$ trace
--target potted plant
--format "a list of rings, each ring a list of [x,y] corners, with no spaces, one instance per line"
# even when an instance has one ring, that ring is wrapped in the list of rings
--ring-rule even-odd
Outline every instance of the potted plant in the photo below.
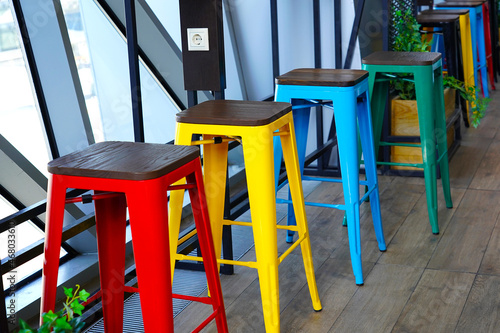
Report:
[[[84,308],[80,301],[86,302],[90,294],[83,289],[79,290],[80,286],[76,284],[76,289],[73,293],[73,288],[64,288],[64,292],[67,298],[63,304],[64,308],[56,313],[50,311],[42,315],[43,323],[38,330],[32,329],[26,322],[21,319],[20,322],[20,328],[19,333],[79,333],[83,328],[85,323],[81,321],[81,317],[77,317],[76,315],[81,316]]]
[[[391,86],[395,95],[391,101],[391,135],[400,136],[419,136],[416,96],[414,83],[404,79],[391,81]],[[450,75],[444,75],[443,80],[446,119],[448,119],[456,111],[455,100],[455,94],[458,93],[468,103],[471,116],[470,122],[476,129],[488,106],[489,99],[477,97],[476,87],[466,86],[464,82],[457,79]],[[398,33],[395,38],[393,47],[394,51],[407,52],[428,52],[433,39],[426,36],[422,37],[420,26],[413,15],[411,9],[405,12],[395,11],[395,29]],[[396,162],[422,163],[420,148],[406,147],[391,147],[391,161]],[[453,143],[455,136],[453,125],[447,132],[448,148]],[[392,167],[398,169],[412,170],[417,168],[405,167]]]

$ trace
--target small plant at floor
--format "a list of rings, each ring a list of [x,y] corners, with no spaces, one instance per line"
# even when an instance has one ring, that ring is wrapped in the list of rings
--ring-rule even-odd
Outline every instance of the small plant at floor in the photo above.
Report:
[[[42,314],[43,323],[39,329],[37,330],[32,329],[25,321],[20,320],[20,328],[19,333],[76,333],[81,332],[85,323],[81,321],[81,317],[84,306],[80,303],[86,301],[90,294],[83,289],[79,290],[80,286],[76,284],[76,289],[74,292],[72,288],[64,288],[64,292],[67,297],[65,302],[63,304],[65,308],[55,313],[51,311]]]
[[[422,37],[419,25],[410,8],[405,13],[400,10],[395,11],[394,26],[397,35],[394,40],[393,50],[401,52],[428,52],[433,38]],[[466,100],[470,107],[471,116],[471,123],[473,127],[477,127],[484,116],[485,112],[491,99],[477,97],[479,92],[475,86],[466,86],[464,82],[459,80],[452,76],[448,75],[443,75],[443,87],[454,89]],[[415,84],[407,79],[405,74],[401,74],[397,80],[393,80],[391,84],[394,90],[402,100],[416,100]]]

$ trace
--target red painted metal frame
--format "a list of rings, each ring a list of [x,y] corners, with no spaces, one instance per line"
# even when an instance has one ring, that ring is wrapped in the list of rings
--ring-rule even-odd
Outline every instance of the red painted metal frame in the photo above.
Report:
[[[193,332],[198,331],[215,318],[219,332],[227,332],[227,324],[205,196],[200,160],[198,158],[159,178],[141,181],[70,176],[53,174],[49,176],[46,234],[42,284],[42,296],[41,313],[53,310],[55,306],[61,239],[64,215],[65,196],[67,188],[84,189],[92,189],[98,195],[105,191],[119,192],[119,195],[114,194],[95,201],[97,236],[105,332],[122,332],[125,255],[126,206],[128,205],[138,283],[140,292],[144,326],[146,332],[173,332],[173,315],[171,281],[168,227],[167,189],[177,189],[169,185],[185,177],[189,183],[197,186],[183,186],[178,189],[188,188],[206,272],[211,298],[188,298],[192,300],[212,304],[214,312]]]

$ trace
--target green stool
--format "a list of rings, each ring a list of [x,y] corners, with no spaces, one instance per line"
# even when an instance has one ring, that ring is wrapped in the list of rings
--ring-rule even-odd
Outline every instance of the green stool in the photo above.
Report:
[[[444,103],[441,54],[434,52],[398,52],[382,51],[373,53],[362,60],[363,69],[369,72],[369,86],[374,133],[376,156],[380,145],[421,147],[423,163],[376,162],[380,165],[407,166],[423,168],[425,181],[428,211],[430,223],[434,234],[439,234],[437,202],[437,163],[439,163],[442,183],[447,208],[453,207],[450,191],[445,112]],[[396,73],[408,74],[405,80],[410,80],[415,83],[417,100],[418,117],[420,136],[420,144],[408,144],[396,142],[380,142],[385,109],[389,88],[389,81],[394,80]]]

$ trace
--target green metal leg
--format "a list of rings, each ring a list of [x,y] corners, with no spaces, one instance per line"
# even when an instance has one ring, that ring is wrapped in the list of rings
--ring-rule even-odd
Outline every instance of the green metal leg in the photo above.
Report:
[[[436,114],[440,113],[444,113],[444,102],[442,110],[439,110],[440,106],[436,106],[439,101],[433,101],[434,91],[434,85],[428,83],[434,82],[432,66],[423,66],[415,71],[414,75],[416,87],[417,104],[423,162],[428,211],[432,231],[435,235],[439,233],[437,210],[437,193],[436,146],[436,142],[434,128],[434,119]],[[441,94],[443,94],[441,85]]]
[[[436,123],[436,137],[438,149],[438,153],[441,158],[439,163],[441,176],[441,180],[446,204],[446,208],[452,208],[453,206],[451,195],[450,184],[449,166],[448,155],[446,120],[445,112],[437,112]],[[436,105],[442,105],[444,111],[444,98],[441,90],[436,88],[434,91],[435,93],[435,100],[438,101]],[[436,83],[438,87],[442,87],[442,76],[436,77]]]

